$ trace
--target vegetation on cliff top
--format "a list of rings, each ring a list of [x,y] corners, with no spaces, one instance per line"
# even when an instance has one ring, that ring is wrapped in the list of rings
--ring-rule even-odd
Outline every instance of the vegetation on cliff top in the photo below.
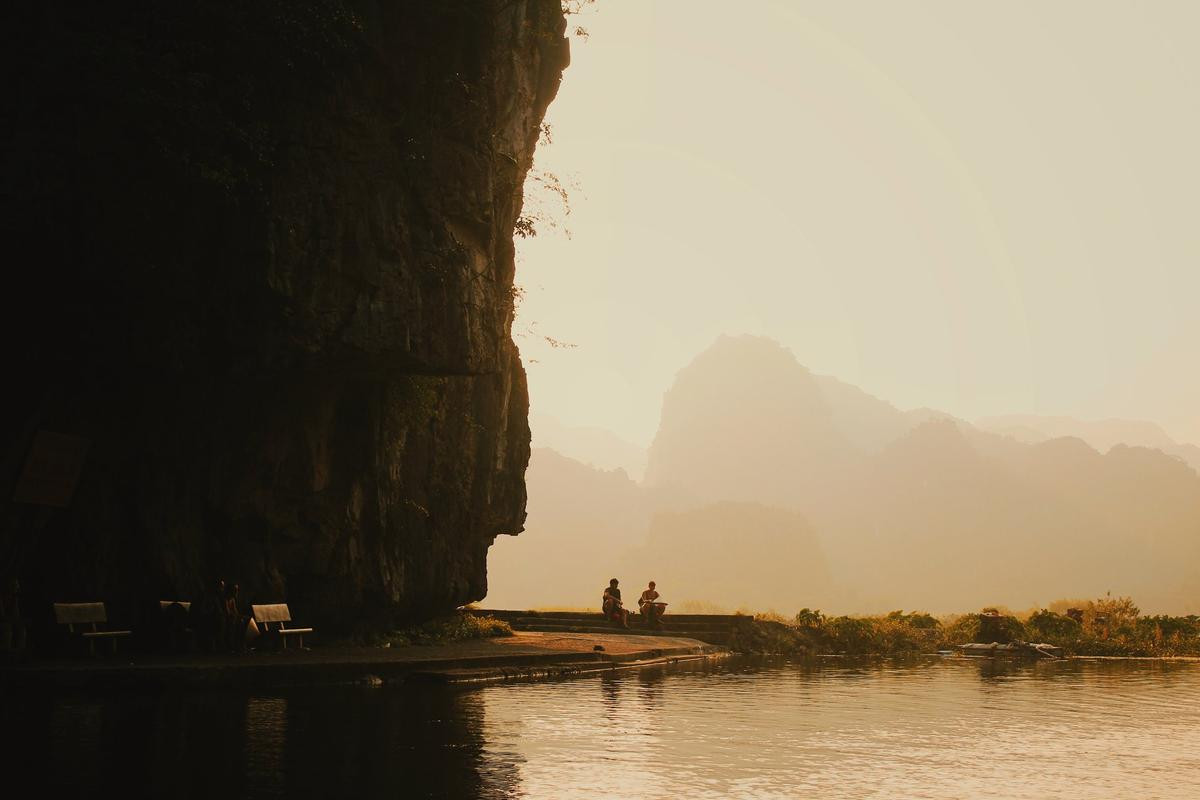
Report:
[[[1129,597],[1106,597],[1088,601],[1059,601],[1047,607],[1016,614],[1003,609],[984,609],[995,615],[965,614],[937,619],[926,613],[895,611],[883,616],[828,616],[817,610],[804,609],[790,620],[774,614],[755,615],[755,624],[742,629],[733,647],[742,652],[865,655],[904,655],[936,652],[970,642],[1017,641],[1044,642],[1062,647],[1068,655],[1161,657],[1200,656],[1200,616],[1143,616]],[[1068,608],[1079,610],[1070,617],[1064,613]]]

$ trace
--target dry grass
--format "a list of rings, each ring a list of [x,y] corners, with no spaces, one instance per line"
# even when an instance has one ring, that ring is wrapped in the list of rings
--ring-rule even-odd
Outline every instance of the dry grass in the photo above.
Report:
[[[702,600],[688,599],[671,606],[672,613],[691,614],[725,614],[732,613],[725,607],[717,604]]]
[[[834,653],[854,655],[899,655],[931,652],[974,641],[1005,641],[1018,640],[1044,642],[1063,647],[1069,655],[1089,655],[1161,657],[1200,655],[1200,617],[1143,616],[1130,598],[1107,596],[1093,600],[1059,600],[1051,606],[1082,610],[1082,623],[1047,608],[1015,613],[1005,608],[989,607],[1002,615],[984,632],[978,612],[944,616],[937,619],[922,613],[893,612],[885,615],[828,617],[819,611],[805,609],[791,619],[773,612],[755,615],[755,625],[743,635],[736,646],[747,652],[802,653]]]

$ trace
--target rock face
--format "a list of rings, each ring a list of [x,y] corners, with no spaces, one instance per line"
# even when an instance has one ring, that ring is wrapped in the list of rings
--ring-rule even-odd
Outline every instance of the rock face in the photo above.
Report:
[[[296,618],[338,628],[424,617],[486,595],[486,554],[495,536],[522,530],[529,440],[525,375],[511,337],[514,267],[512,235],[540,126],[569,57],[558,0],[446,2],[230,2],[11,10],[5,51],[26,78],[5,104],[16,123],[8,149],[8,240],[38,254],[6,292],[4,343],[20,386],[5,399],[3,579],[20,578],[26,608],[35,612],[52,600],[104,599],[130,617],[160,598],[192,598],[214,576],[240,582],[245,602],[290,602]],[[40,430],[68,434],[87,452],[65,508],[20,501],[39,460],[35,440]],[[70,483],[71,464],[58,464],[58,481]]]
[[[680,372],[664,397],[659,429],[650,449],[645,481],[651,487],[680,487],[705,500],[757,502],[786,507],[797,505],[811,488],[821,485],[820,493],[833,474],[843,471],[854,454],[845,436],[839,431],[819,384],[786,348],[765,338],[749,336],[722,336]]]

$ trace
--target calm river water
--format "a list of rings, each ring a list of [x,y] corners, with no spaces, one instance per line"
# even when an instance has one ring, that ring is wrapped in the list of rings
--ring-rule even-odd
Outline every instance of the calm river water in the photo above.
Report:
[[[104,788],[125,796],[559,798],[1073,798],[1200,798],[1200,664],[1126,661],[1020,664],[926,659],[902,664],[733,660],[722,665],[469,689],[340,687],[298,689],[269,694],[197,693],[5,696],[1,714],[6,734],[18,733],[5,752],[9,785],[17,774],[38,776],[38,787],[96,797]]]

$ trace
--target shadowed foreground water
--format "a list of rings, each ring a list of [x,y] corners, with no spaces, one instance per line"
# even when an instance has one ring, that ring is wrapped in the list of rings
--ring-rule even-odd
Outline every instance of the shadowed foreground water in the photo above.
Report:
[[[77,790],[90,797],[105,788],[131,796],[373,797],[862,798],[1200,798],[1200,663],[1076,662],[1021,664],[926,659],[904,664],[735,660],[717,667],[652,671],[573,680],[469,689],[344,687],[296,689],[274,694],[208,693],[4,695],[3,728],[22,733],[8,754],[47,788]]]

